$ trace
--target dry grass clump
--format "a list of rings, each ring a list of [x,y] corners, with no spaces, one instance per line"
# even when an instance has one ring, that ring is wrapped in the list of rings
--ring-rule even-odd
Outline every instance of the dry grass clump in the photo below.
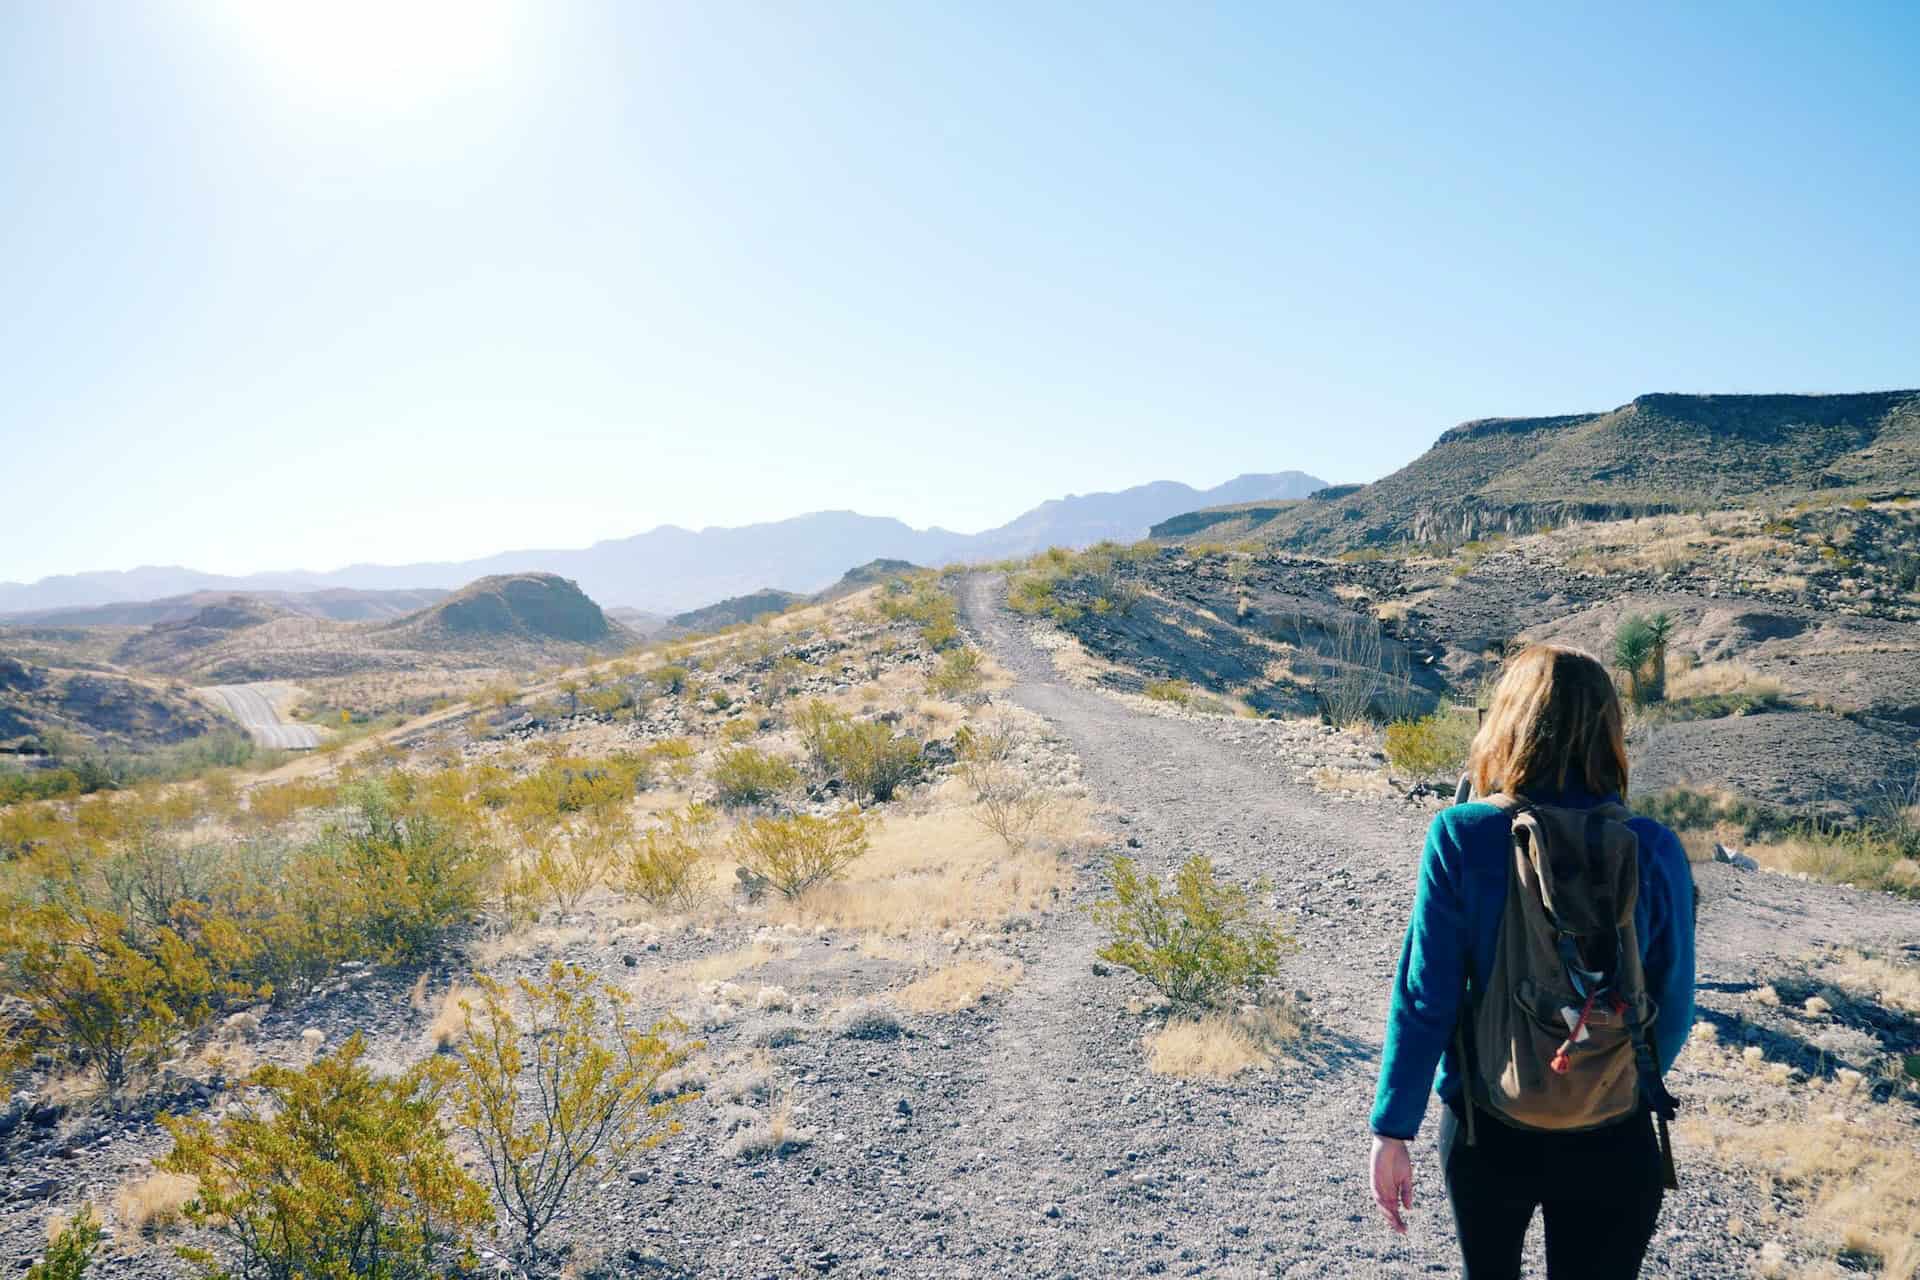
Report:
[[[1672,675],[1666,686],[1667,697],[1673,700],[1734,695],[1742,695],[1762,701],[1776,701],[1784,695],[1784,688],[1778,680],[1762,676],[1747,664],[1731,661],[1721,661],[1690,668]]]
[[[735,1159],[746,1160],[770,1157],[778,1158],[803,1148],[813,1141],[814,1133],[797,1125],[791,1099],[781,1097],[767,1112],[737,1131],[725,1147],[726,1154]]]
[[[1268,1001],[1232,1012],[1217,1011],[1170,1021],[1143,1039],[1148,1069],[1151,1073],[1189,1079],[1228,1079],[1243,1071],[1266,1069],[1280,1061],[1282,1046],[1299,1039],[1305,1028],[1295,1010],[1284,1002]]]
[[[798,900],[774,905],[775,916],[846,929],[896,935],[993,921],[1046,908],[1070,881],[1070,871],[1055,854],[1009,853],[1000,839],[957,808],[947,808],[893,818],[876,826],[868,853],[850,868],[844,880],[815,888]]]
[[[436,1052],[448,1052],[464,1037],[467,1007],[478,1003],[482,994],[478,989],[456,983],[444,993],[426,1030],[426,1039]]]
[[[1022,975],[1023,967],[1016,962],[996,960],[970,959],[956,962],[927,975],[898,992],[895,998],[903,1007],[920,1012],[951,1013],[976,1005],[989,994],[1010,989]]]
[[[152,1172],[124,1183],[115,1192],[112,1203],[114,1215],[128,1233],[150,1239],[180,1229],[185,1223],[184,1207],[198,1192],[198,1182],[190,1176],[169,1172]]]
[[[1195,1019],[1178,1019],[1144,1038],[1148,1068],[1152,1073],[1190,1079],[1227,1079],[1249,1069],[1264,1069],[1272,1064],[1272,1057],[1259,1045],[1251,1033],[1228,1014],[1214,1013]]]
[[[746,947],[701,958],[670,970],[668,976],[698,985],[726,982],[777,957],[781,952],[773,946],[765,943],[755,943]]]
[[[1829,1085],[1811,1085],[1766,1118],[1717,1116],[1685,1122],[1681,1138],[1708,1150],[1717,1158],[1756,1171],[1775,1194],[1787,1196],[1803,1210],[1792,1220],[1851,1269],[1870,1269],[1892,1280],[1920,1278],[1920,1152],[1914,1145],[1911,1112],[1903,1103],[1858,1105],[1858,1074],[1846,1073],[1852,1078]]]
[[[1868,955],[1856,950],[1838,950],[1820,966],[1819,976],[1851,994],[1865,996],[1890,1007],[1920,1015],[1920,963],[1899,963],[1880,956]]]
[[[1323,793],[1379,797],[1390,795],[1392,791],[1388,773],[1384,770],[1351,770],[1322,765],[1309,773],[1309,780],[1317,790]]]

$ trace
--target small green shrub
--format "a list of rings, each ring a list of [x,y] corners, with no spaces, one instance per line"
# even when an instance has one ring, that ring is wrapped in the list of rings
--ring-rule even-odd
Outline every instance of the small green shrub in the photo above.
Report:
[[[1392,766],[1414,777],[1424,779],[1457,775],[1464,769],[1477,727],[1475,716],[1442,709],[1418,719],[1401,719],[1388,726],[1384,733],[1384,749]]]
[[[621,871],[621,883],[626,891],[654,906],[678,908],[692,905],[701,895],[698,871],[707,854],[716,817],[705,805],[695,805],[669,816],[662,826],[641,832],[630,848]]]
[[[920,744],[909,738],[894,735],[884,722],[842,720],[827,729],[826,760],[829,771],[843,780],[855,801],[887,801],[892,799],[898,787],[916,775],[921,767]]]
[[[665,694],[676,695],[682,692],[686,687],[689,676],[689,670],[686,666],[677,664],[667,664],[655,668],[647,673],[647,679],[657,686]]]
[[[799,781],[799,771],[787,761],[751,746],[741,745],[720,751],[709,775],[717,789],[719,802],[727,808],[745,807],[765,802],[794,787]]]
[[[475,1261],[468,1242],[473,1229],[491,1220],[483,1188],[460,1169],[439,1120],[441,1101],[430,1067],[422,1065],[396,1076],[376,1075],[365,1063],[365,1042],[359,1033],[302,1071],[270,1064],[249,1080],[255,1093],[214,1126],[201,1117],[162,1117],[176,1145],[157,1167],[196,1179],[200,1190],[184,1211],[189,1220],[221,1242],[218,1250],[180,1249],[211,1280],[347,1280],[354,1277],[383,1277],[387,1280],[435,1280]]]
[[[1203,855],[1194,855],[1179,869],[1170,888],[1140,871],[1132,859],[1116,858],[1112,871],[1112,897],[1095,904],[1093,915],[1109,936],[1097,953],[1101,959],[1137,972],[1176,1006],[1192,1009],[1215,1005],[1233,990],[1255,987],[1278,972],[1281,959],[1295,944],[1278,925],[1259,919],[1250,892],[1217,880],[1211,862]]]
[[[928,691],[941,697],[958,697],[977,691],[983,683],[984,677],[980,652],[971,648],[956,648],[943,654],[933,673],[927,678]]]
[[[51,1239],[41,1260],[31,1265],[26,1272],[26,1280],[82,1280],[91,1264],[104,1231],[91,1206],[84,1206]]]
[[[525,1275],[542,1271],[541,1235],[603,1165],[624,1166],[680,1129],[670,1113],[694,1095],[675,1094],[655,1103],[656,1085],[701,1046],[681,1041],[682,1026],[666,1019],[643,1031],[631,1022],[632,996],[578,968],[554,963],[544,981],[520,979],[510,986],[481,977],[479,999],[464,1006],[465,1032],[453,1061],[440,1067],[441,1078],[450,1084],[456,1121],[478,1149],[488,1182],[514,1236],[514,1251]]]
[[[1142,691],[1148,698],[1184,707],[1189,705],[1193,697],[1193,686],[1183,679],[1163,679],[1147,682]]]
[[[866,853],[870,844],[867,819],[859,809],[853,807],[827,818],[806,815],[751,820],[736,829],[730,846],[741,865],[770,883],[788,899],[797,898],[813,887],[839,878],[851,864]]]

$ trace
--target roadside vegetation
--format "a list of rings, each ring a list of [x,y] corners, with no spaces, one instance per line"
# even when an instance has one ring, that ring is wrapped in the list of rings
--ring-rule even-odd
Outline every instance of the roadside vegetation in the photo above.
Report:
[[[779,951],[760,942],[713,951],[687,971],[629,963],[630,981],[614,985],[567,962],[577,947],[620,935],[705,937],[742,930],[840,930],[915,963],[898,993],[863,1005],[848,1034],[887,1034],[892,1006],[926,1017],[949,1017],[1019,982],[1021,967],[996,949],[1001,923],[1051,909],[1072,874],[1062,855],[1101,843],[1080,796],[1035,765],[1051,757],[1039,721],[985,703],[999,673],[966,643],[940,578],[922,573],[824,607],[793,611],[579,669],[536,673],[454,704],[433,737],[401,747],[375,722],[354,753],[316,757],[288,777],[263,780],[226,759],[0,805],[0,1072],[34,1094],[56,1086],[75,1108],[148,1115],[159,1099],[219,1097],[218,1116],[188,1110],[171,1121],[172,1151],[95,1210],[119,1235],[186,1246],[206,1275],[445,1274],[470,1266],[489,1241],[524,1269],[546,1268],[580,1188],[641,1165],[699,1098],[699,1028],[732,1019],[737,1001],[839,1018],[816,993],[741,995],[732,984]],[[405,991],[415,1028],[398,1044],[298,1030],[340,990],[369,981]],[[742,1160],[780,1158],[809,1139],[775,1089],[724,1104],[751,1117],[726,1141]],[[48,1265],[69,1268],[81,1254],[63,1245]],[[453,1159],[455,1148],[482,1153],[475,1170]]]

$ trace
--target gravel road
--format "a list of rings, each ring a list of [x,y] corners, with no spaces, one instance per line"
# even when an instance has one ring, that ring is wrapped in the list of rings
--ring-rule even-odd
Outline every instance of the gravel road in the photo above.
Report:
[[[243,684],[210,686],[200,690],[223,706],[262,747],[285,750],[310,750],[320,746],[319,733],[311,727],[288,724],[281,719],[276,708],[276,700],[285,686],[268,683]]]

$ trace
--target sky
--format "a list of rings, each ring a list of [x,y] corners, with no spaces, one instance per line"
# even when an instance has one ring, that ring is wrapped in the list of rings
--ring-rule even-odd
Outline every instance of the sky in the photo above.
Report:
[[[1847,391],[1920,386],[1919,5],[1514,6],[1054,3],[672,3],[70,0],[0,7],[0,580],[159,563],[227,573],[453,558],[841,508],[975,532],[1051,497],[1169,478],[1209,486],[1242,472],[1299,469],[1339,482],[1377,479],[1465,418],[1604,410],[1648,391]]]

